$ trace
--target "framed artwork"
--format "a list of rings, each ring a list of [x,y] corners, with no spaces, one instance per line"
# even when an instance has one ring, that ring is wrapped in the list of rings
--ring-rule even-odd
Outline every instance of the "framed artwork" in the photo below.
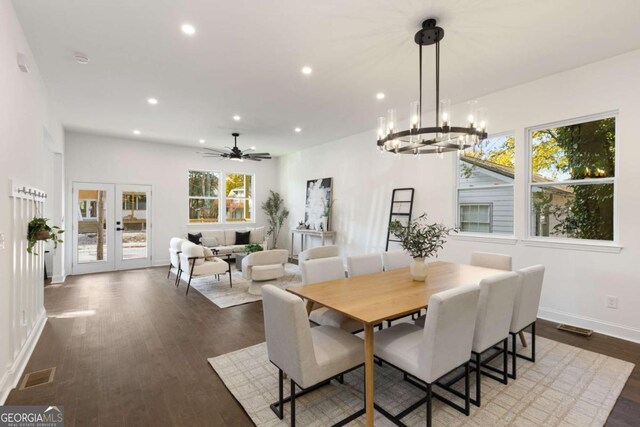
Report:
[[[322,178],[307,181],[305,207],[305,224],[308,229],[322,231],[330,231],[330,223],[332,196],[332,178]]]

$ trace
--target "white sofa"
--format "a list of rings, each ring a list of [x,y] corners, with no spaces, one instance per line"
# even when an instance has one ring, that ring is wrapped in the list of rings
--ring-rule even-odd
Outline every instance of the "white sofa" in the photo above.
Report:
[[[218,255],[223,255],[240,253],[244,253],[245,244],[236,244],[236,232],[242,232],[251,231],[250,236],[249,243],[262,245],[263,249],[268,249],[267,244],[266,227],[259,227],[255,228],[222,229],[218,230],[195,230],[190,232],[194,234],[202,233],[202,245],[211,249],[217,251]]]

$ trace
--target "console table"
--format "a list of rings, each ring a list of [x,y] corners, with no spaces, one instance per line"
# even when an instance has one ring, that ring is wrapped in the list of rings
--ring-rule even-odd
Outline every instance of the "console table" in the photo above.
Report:
[[[304,229],[291,229],[291,251],[290,251],[292,259],[298,259],[297,255],[294,251],[295,235],[298,234],[300,235],[300,252],[304,251],[305,243],[305,236],[319,237],[321,241],[321,246],[324,246],[327,238],[331,238],[331,244],[335,245],[336,231],[323,231]]]

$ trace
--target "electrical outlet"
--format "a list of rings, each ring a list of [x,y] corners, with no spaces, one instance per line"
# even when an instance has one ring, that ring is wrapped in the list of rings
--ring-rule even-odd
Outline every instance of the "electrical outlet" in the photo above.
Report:
[[[609,295],[609,296],[606,297],[606,307],[612,309],[617,309],[618,307],[618,297]]]

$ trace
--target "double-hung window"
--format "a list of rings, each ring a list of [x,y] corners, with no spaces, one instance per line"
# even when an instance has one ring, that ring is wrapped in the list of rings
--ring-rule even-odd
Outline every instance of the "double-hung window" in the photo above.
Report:
[[[219,222],[219,195],[220,173],[208,171],[197,171],[191,170],[189,173],[189,223],[215,223]]]
[[[251,222],[253,213],[253,189],[252,191],[253,176],[245,174],[226,174],[225,190],[226,222]]]
[[[211,223],[254,222],[254,175],[231,173],[226,174],[221,172],[189,170],[189,223],[195,224],[200,223]]]
[[[458,159],[457,202],[457,224],[462,232],[484,233],[513,234],[514,214],[514,154],[515,146],[513,133],[492,136],[474,147],[461,152]]]
[[[529,129],[529,198],[530,202],[529,229],[530,236],[610,241],[614,241],[614,193],[616,165],[615,145],[616,141],[616,117],[610,114],[591,118],[565,122]]]

